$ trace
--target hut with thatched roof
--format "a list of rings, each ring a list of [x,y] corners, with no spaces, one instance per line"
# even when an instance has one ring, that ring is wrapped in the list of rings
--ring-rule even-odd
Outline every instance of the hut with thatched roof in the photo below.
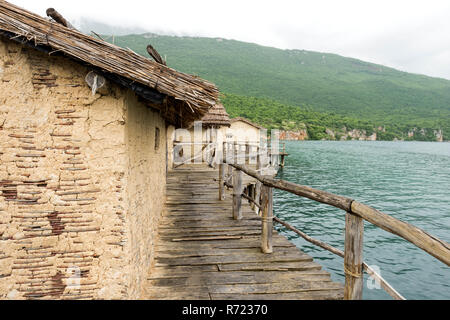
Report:
[[[211,108],[205,116],[201,119],[203,127],[205,128],[204,139],[205,142],[214,143],[215,147],[208,155],[206,161],[211,165],[215,166],[218,160],[216,157],[222,152],[223,146],[223,142],[226,138],[226,131],[231,125],[230,118],[223,105],[224,104],[217,104]]]
[[[201,120],[203,127],[209,128],[213,128],[230,127],[231,123],[230,118],[223,105],[223,104],[219,103],[214,106],[215,107],[210,108],[208,112],[203,116]]]
[[[231,126],[230,118],[224,107],[220,102],[214,106],[198,121],[192,124],[188,130],[179,130],[170,137],[169,138],[169,145],[180,143],[184,143],[177,148],[173,152],[184,155],[184,159],[190,163],[189,159],[193,159],[199,162],[206,162],[211,165],[215,165],[218,156],[222,149],[222,145],[225,138],[227,129]]]
[[[266,138],[266,129],[263,127],[245,118],[241,117],[237,117],[230,120],[231,124],[230,127],[232,134],[232,140],[234,141],[241,142],[260,143],[261,138]]]
[[[168,162],[166,138],[176,128],[189,127],[191,123],[202,118],[218,101],[218,91],[215,85],[194,76],[175,71],[167,66],[96,38],[80,33],[62,20],[51,10],[47,11],[56,21],[29,12],[2,0],[0,4],[0,299],[46,298],[51,299],[130,299],[139,298],[153,255],[156,226],[163,210]]]

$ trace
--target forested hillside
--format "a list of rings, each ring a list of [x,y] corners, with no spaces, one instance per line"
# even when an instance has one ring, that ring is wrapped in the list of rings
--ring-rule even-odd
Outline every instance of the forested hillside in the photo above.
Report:
[[[147,56],[146,46],[151,43],[167,61],[169,66],[181,71],[198,75],[217,84],[222,92],[226,94],[225,104],[231,115],[244,116],[265,125],[283,127],[282,123],[292,121],[290,114],[296,110],[300,123],[306,122],[307,126],[331,127],[335,128],[359,126],[363,128],[385,128],[377,137],[384,140],[403,139],[407,137],[418,140],[436,140],[436,132],[442,129],[446,140],[450,140],[450,81],[446,80],[403,72],[390,68],[338,55],[300,50],[284,50],[231,40],[215,38],[205,38],[162,36],[149,34],[114,37],[115,44],[126,47]],[[311,134],[312,138],[327,137],[324,131],[323,134]],[[241,103],[242,107],[236,109],[236,103]],[[258,107],[249,102],[258,101]],[[273,110],[277,110],[274,118]],[[309,115],[305,118],[307,110]]]

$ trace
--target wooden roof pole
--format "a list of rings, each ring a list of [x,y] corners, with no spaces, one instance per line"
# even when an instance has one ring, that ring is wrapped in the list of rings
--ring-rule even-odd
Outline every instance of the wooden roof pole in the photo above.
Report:
[[[166,66],[166,60],[165,62],[155,48],[152,47],[154,46],[148,45],[147,47],[147,51],[152,58],[158,63]]]
[[[47,16],[51,17],[54,20],[58,23],[66,27],[73,29],[75,29],[62,15],[53,8],[48,8],[46,11]]]

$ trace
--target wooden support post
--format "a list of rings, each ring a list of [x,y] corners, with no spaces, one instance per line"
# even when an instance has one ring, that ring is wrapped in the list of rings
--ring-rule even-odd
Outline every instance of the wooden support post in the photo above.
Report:
[[[279,157],[278,159],[279,155],[278,153],[271,153],[271,166],[276,166],[278,163]]]
[[[363,219],[350,213],[346,213],[345,236],[344,266],[345,276],[344,300],[362,300],[363,284],[363,243],[364,221]]]
[[[233,175],[233,206],[232,211],[234,220],[238,220],[242,219],[242,194],[243,190],[242,179],[243,174],[242,171],[238,170],[234,170]]]
[[[262,217],[261,215],[262,223],[261,244],[261,248],[263,253],[272,253],[273,251],[272,243],[273,221],[273,188],[263,185],[261,189],[261,195]]]
[[[285,164],[285,156],[283,153],[281,156],[281,163],[280,164],[281,168],[284,168]]]
[[[254,199],[255,189],[255,185],[253,184],[249,184],[247,188],[248,188],[248,195],[253,201]],[[253,202],[250,202],[250,206],[254,211],[255,207],[255,206]]]
[[[228,182],[227,180],[228,183],[232,183],[233,167],[230,165],[228,165],[228,180],[227,178]]]
[[[254,196],[255,200],[259,205],[261,204],[260,200],[261,188],[262,184],[258,179],[255,186],[255,192]],[[260,147],[257,147],[257,161],[256,170],[259,172],[257,173],[261,175],[264,174],[260,171],[262,167],[261,161],[261,157],[260,152],[261,151]],[[262,214],[261,213],[260,209],[256,206],[255,207],[255,211],[260,214]]]
[[[221,163],[219,165],[219,199],[220,201],[224,200],[225,190],[224,182],[225,180],[225,164]]]
[[[259,171],[262,167],[261,160],[261,156],[260,154],[261,150],[261,149],[258,145],[257,150],[257,160],[256,169],[258,172],[258,173],[262,175],[263,174]]]
[[[227,159],[227,142],[223,142],[222,151],[222,161],[220,162],[225,163],[226,163]]]
[[[248,142],[246,142],[245,147],[245,151],[244,164],[250,164],[250,146]]]
[[[235,141],[234,148],[235,164],[244,164],[245,166],[245,155],[243,158],[242,145],[236,142]]]

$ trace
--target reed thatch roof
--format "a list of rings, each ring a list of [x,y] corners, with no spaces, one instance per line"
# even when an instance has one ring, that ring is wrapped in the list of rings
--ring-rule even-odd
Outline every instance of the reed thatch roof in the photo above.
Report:
[[[238,117],[231,119],[231,123],[235,123],[236,122],[241,121],[245,123],[258,129],[265,129],[265,128],[261,126],[256,124],[245,118],[241,117]]]
[[[203,126],[225,126],[230,127],[231,123],[230,118],[223,105],[219,103],[218,103],[208,111],[208,112],[201,120],[203,124]]]
[[[114,79],[118,82],[131,88],[137,93],[153,102],[160,103],[160,109],[167,112],[169,106],[176,108],[170,112],[182,119],[181,123],[199,119],[212,107],[217,103],[219,92],[215,85],[195,76],[182,73],[137,54],[129,49],[124,49],[49,20],[2,0],[0,0],[0,34],[10,39],[31,45],[41,50],[47,48],[50,54],[61,54],[94,67],[105,74],[107,78]]]

